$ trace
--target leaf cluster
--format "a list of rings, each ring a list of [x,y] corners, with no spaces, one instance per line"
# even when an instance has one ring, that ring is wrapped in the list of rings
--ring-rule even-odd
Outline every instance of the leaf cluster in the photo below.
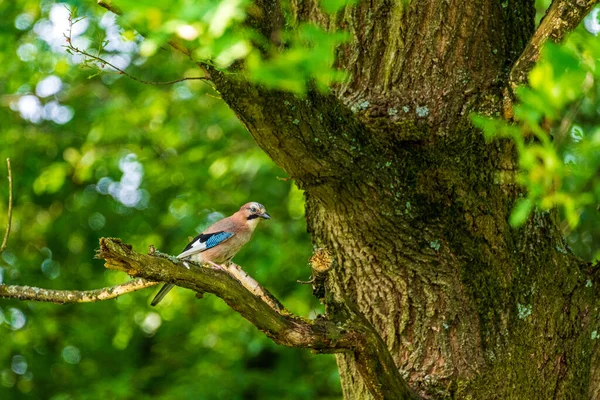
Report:
[[[534,209],[543,211],[559,207],[568,230],[575,230],[581,222],[587,227],[578,233],[575,242],[594,225],[598,226],[600,214],[596,209],[600,203],[600,124],[598,124],[597,111],[600,104],[600,39],[580,26],[563,44],[546,43],[539,61],[529,74],[529,86],[517,87],[516,94],[519,103],[514,107],[515,122],[508,122],[499,118],[491,118],[479,115],[473,117],[474,124],[482,128],[487,139],[508,138],[514,142],[518,151],[518,173],[515,181],[524,188],[524,195],[515,205],[510,221],[515,227],[523,224]],[[597,18],[593,14],[587,18]]]

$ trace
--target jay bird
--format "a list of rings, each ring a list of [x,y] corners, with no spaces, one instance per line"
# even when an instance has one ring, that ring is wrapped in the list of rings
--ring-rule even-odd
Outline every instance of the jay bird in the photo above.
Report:
[[[260,219],[271,219],[264,206],[255,202],[251,202],[244,205],[234,214],[226,218],[219,220],[193,239],[187,246],[182,253],[177,256],[178,259],[188,259],[197,263],[207,263],[221,264],[228,263],[235,255],[250,239]],[[151,302],[151,306],[156,306],[175,285],[168,283],[163,286]]]

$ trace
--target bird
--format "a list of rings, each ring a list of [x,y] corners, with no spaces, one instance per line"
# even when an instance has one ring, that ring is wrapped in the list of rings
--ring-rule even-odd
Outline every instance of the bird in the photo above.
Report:
[[[245,203],[235,214],[216,222],[194,238],[176,258],[180,259],[189,260],[199,263],[224,264],[229,262],[236,254],[250,239],[256,227],[261,219],[272,219],[262,204],[255,202]],[[163,286],[151,302],[151,306],[156,306],[175,285],[168,283]]]

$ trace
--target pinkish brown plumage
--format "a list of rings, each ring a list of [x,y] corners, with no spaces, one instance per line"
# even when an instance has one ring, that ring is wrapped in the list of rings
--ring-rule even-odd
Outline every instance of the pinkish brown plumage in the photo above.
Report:
[[[235,255],[250,239],[260,219],[270,219],[263,205],[255,202],[245,203],[236,213],[231,216],[218,221],[204,231],[191,241],[178,258],[183,259],[188,259],[195,262],[200,263],[212,262],[218,264],[228,263]],[[160,302],[169,291],[173,288],[174,284],[165,284],[152,301],[151,305],[154,306]]]

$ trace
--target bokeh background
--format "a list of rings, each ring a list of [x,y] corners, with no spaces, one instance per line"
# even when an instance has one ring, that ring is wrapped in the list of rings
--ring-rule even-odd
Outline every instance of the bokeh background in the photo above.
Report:
[[[68,11],[62,2],[0,1],[0,161],[0,225],[4,231],[8,193],[4,158],[11,157],[15,194],[12,232],[7,249],[0,257],[0,282],[58,289],[94,289],[127,281],[126,274],[106,270],[94,256],[100,236],[119,237],[142,253],[152,244],[165,253],[178,254],[192,237],[216,220],[234,212],[248,200],[263,203],[274,218],[259,225],[251,242],[234,259],[271,291],[293,312],[312,319],[321,309],[309,286],[296,283],[311,276],[307,261],[312,251],[303,216],[303,195],[277,166],[264,154],[211,87],[202,81],[189,81],[167,86],[146,86],[111,72],[95,76],[96,71],[81,67],[81,58],[65,53],[63,35],[68,28]],[[148,304],[158,288],[151,288],[110,301],[81,305],[59,305],[0,300],[0,399],[316,399],[337,399],[341,397],[334,357],[277,346],[212,294],[199,300],[188,290],[177,288],[155,309]],[[194,64],[178,53],[160,49],[149,64],[137,54],[141,39],[117,27],[114,15],[88,1],[67,6],[80,6],[78,14],[91,16],[73,26],[74,43],[85,47],[106,35],[111,61],[144,79],[156,81],[203,75]]]
[[[102,261],[93,259],[99,237],[118,237],[143,253],[151,243],[164,253],[178,254],[188,240],[216,220],[232,213],[248,200],[263,203],[274,219],[260,224],[253,239],[234,259],[295,313],[312,319],[323,311],[308,287],[295,282],[310,278],[307,262],[312,250],[305,223],[303,194],[259,148],[209,84],[196,80],[164,86],[145,85],[118,74],[87,67],[84,57],[66,52],[64,34],[69,32],[69,9],[84,18],[72,27],[73,45],[90,50],[101,48],[108,61],[147,81],[167,81],[187,76],[202,76],[202,72],[182,54],[151,44],[160,42],[160,28],[154,42],[144,40],[135,32],[118,26],[114,15],[97,6],[95,1],[58,1],[0,0],[0,228],[5,227],[8,192],[3,159],[12,159],[15,195],[12,231],[7,249],[0,257],[0,283],[38,286],[56,289],[94,289],[127,281],[126,274],[105,270]],[[277,346],[213,295],[197,300],[191,292],[177,287],[156,309],[148,306],[157,289],[152,288],[100,303],[62,306],[0,299],[0,399],[341,399],[339,378],[333,356]],[[566,228],[572,248],[589,261],[598,256],[600,244],[597,210],[592,206],[581,215],[577,230]],[[598,97],[596,91],[587,97],[579,122],[589,130],[598,125]],[[150,30],[165,21],[160,8],[145,8],[141,16]],[[294,68],[272,68],[263,80],[292,82],[278,73],[293,74]],[[188,19],[189,1],[170,3],[170,11]],[[587,31],[600,31],[597,9]],[[539,21],[550,0],[536,2]],[[131,9],[138,2],[123,0]]]

